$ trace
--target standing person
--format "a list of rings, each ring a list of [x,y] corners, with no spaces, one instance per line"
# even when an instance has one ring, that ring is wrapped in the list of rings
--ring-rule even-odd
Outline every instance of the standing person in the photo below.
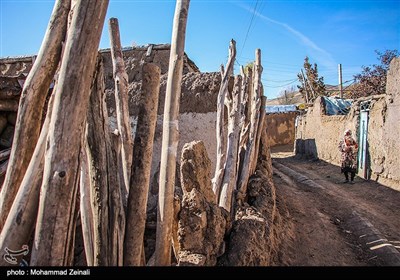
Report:
[[[344,138],[340,141],[338,146],[339,150],[342,154],[341,155],[341,173],[344,173],[345,177],[344,183],[349,183],[349,172],[350,174],[350,183],[354,185],[354,178],[356,173],[357,167],[357,160],[358,144],[352,136],[352,133],[350,129],[347,129],[344,134]]]

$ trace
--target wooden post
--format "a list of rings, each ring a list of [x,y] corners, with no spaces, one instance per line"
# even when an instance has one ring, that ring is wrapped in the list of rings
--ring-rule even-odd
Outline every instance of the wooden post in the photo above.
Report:
[[[124,183],[119,180],[117,164],[117,157],[112,150],[109,129],[109,122],[105,100],[105,90],[102,64],[101,63],[101,57],[99,54],[96,75],[91,91],[90,104],[87,116],[85,145],[88,167],[90,191],[90,201],[93,219],[93,265],[110,266],[123,265],[123,239],[125,228],[125,213],[122,201],[121,189],[120,185]]]
[[[261,60],[261,49],[256,49],[256,59],[254,65],[254,76],[252,97],[252,103],[250,123],[250,127],[249,138],[240,176],[238,187],[239,193],[238,192],[239,203],[240,203],[247,190],[247,186],[250,175],[252,164],[254,158],[256,141],[258,124],[259,120],[260,112],[259,114],[261,103],[261,75],[262,71]]]
[[[47,141],[43,179],[35,236],[34,247],[32,248],[31,265],[35,266],[46,265],[57,266],[68,265],[70,243],[74,238],[75,229],[73,223],[77,191],[76,182],[79,178],[79,158],[83,126],[87,111],[91,81],[94,73],[97,51],[108,5],[108,0],[88,0],[79,2],[74,13],[65,48],[60,71],[58,89],[55,97]]]
[[[109,23],[109,32],[111,48],[111,55],[113,63],[113,72],[115,84],[115,88],[114,93],[116,105],[116,112],[117,122],[120,139],[120,159],[119,161],[122,165],[122,170],[124,182],[125,194],[128,193],[132,160],[133,141],[132,138],[130,121],[129,116],[128,93],[128,76],[125,69],[120,38],[119,26],[117,18],[110,18]],[[128,197],[124,197],[125,202]]]
[[[215,171],[213,181],[213,190],[215,194],[216,198],[216,202],[218,204],[222,181],[224,176],[225,165],[226,161],[226,146],[227,148],[224,121],[225,99],[228,89],[229,79],[233,72],[234,63],[236,55],[236,42],[232,39],[230,42],[229,51],[229,55],[228,60],[225,71],[221,71],[222,78],[220,87],[217,99],[217,116],[216,127],[217,149],[217,158]]]
[[[91,206],[90,187],[89,169],[88,166],[86,149],[82,147],[81,152],[81,159],[80,190],[80,210],[82,227],[82,231],[85,253],[86,258],[86,262],[88,266],[94,266],[94,237],[93,214],[93,210]]]
[[[266,117],[266,113],[265,108],[267,98],[265,96],[261,96],[261,104],[260,113],[257,131],[256,142],[255,147],[255,151],[252,166],[250,172],[250,174],[253,174],[255,172],[257,164],[259,151],[260,141],[262,134],[262,130],[264,127],[264,122]]]
[[[173,219],[173,201],[176,166],[176,157],[179,139],[179,126],[178,122],[180,97],[181,93],[181,85],[183,65],[184,51],[187,20],[190,0],[177,0],[174,19],[170,54],[168,75],[166,93],[164,111],[162,144],[159,187],[159,200],[157,222],[155,260],[155,265],[160,266],[167,266],[171,264],[171,234]]]
[[[67,19],[70,8],[70,0],[57,0],[55,4],[49,24],[38,55],[32,68],[25,82],[21,95],[17,118],[17,121],[9,163],[4,183],[1,189],[0,198],[0,231],[2,229],[16,194],[24,177],[40,134],[42,114],[48,90],[55,73],[60,60],[62,48],[62,42],[65,38],[67,27]]]
[[[150,179],[151,164],[153,151],[153,142],[156,124],[160,82],[160,69],[156,64],[143,64],[142,75],[142,85],[137,124],[137,129],[134,144],[133,158],[127,212],[127,218],[124,245],[124,265],[131,266],[141,266],[143,241],[146,218],[146,210]]]
[[[229,212],[231,212],[232,200],[233,192],[236,188],[237,176],[237,165],[238,149],[240,128],[239,126],[240,116],[239,112],[241,103],[240,99],[241,95],[242,77],[238,75],[235,77],[234,88],[231,94],[228,93],[228,133],[227,150],[226,152],[227,156],[224,175],[223,181],[222,183],[221,194],[219,202],[219,206],[223,207]]]
[[[54,91],[50,98],[46,118],[42,128],[40,136],[34,152],[20,187],[15,198],[0,235],[0,266],[11,265],[4,261],[5,248],[6,248],[16,251],[21,249],[23,245],[27,245],[28,244],[34,229],[38,211],[40,187],[42,183],[42,179],[44,164],[44,156],[48,132],[54,97]]]

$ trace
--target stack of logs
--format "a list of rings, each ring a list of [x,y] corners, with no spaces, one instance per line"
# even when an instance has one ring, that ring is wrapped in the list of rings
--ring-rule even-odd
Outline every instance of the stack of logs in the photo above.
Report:
[[[233,215],[235,207],[234,201],[237,201],[238,205],[241,206],[246,198],[247,186],[250,176],[255,172],[262,130],[264,129],[265,111],[264,112],[266,98],[263,94],[263,89],[261,81],[262,66],[261,65],[261,50],[257,49],[255,55],[255,61],[252,67],[241,68],[241,75],[233,76],[233,69],[236,53],[236,44],[233,39],[230,45],[228,62],[225,70],[221,67],[222,80],[217,102],[217,160],[213,184],[213,188],[218,204]],[[227,122],[224,116],[227,115]]]
[[[16,122],[18,105],[21,92],[22,88],[22,84],[25,79],[25,76],[21,74],[21,76],[9,77],[11,76],[0,76],[0,184],[4,183],[3,182],[8,163],[8,159],[10,155],[12,143],[15,127]]]

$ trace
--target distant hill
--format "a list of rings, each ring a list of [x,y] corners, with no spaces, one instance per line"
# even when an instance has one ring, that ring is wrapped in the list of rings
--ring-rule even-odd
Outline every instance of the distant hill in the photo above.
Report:
[[[267,105],[287,105],[296,104],[305,103],[305,101],[302,97],[300,93],[301,92],[295,91],[297,92],[288,93],[286,98],[281,96],[281,97],[276,98],[272,99],[267,99],[266,104]]]

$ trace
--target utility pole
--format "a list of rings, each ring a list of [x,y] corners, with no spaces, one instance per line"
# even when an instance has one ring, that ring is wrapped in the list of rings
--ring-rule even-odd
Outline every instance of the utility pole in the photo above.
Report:
[[[342,81],[342,65],[340,64],[338,64],[338,72],[339,86],[340,94],[340,98],[343,98],[343,94]]]

